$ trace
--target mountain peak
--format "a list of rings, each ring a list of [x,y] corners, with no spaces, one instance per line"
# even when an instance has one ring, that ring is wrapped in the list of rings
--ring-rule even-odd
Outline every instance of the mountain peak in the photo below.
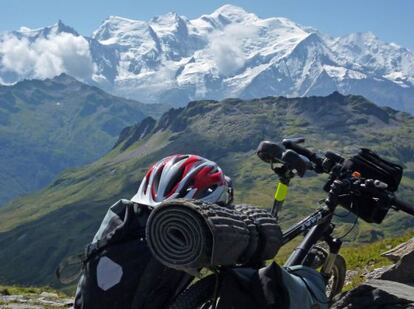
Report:
[[[235,5],[229,4],[225,4],[214,11],[214,13],[225,15],[236,14],[240,15],[249,14],[246,10],[241,7]]]
[[[33,29],[28,27],[22,26],[19,30],[14,32],[16,34],[27,37],[31,37],[35,38],[40,37],[47,37],[50,35],[55,35],[63,33],[67,33],[71,34],[75,36],[79,36],[79,33],[71,27],[65,24],[59,19],[55,24],[41,28],[37,28]]]
[[[104,29],[110,30],[117,29],[125,28],[125,31],[131,30],[138,24],[145,24],[147,23],[139,20],[137,20],[131,19],[119,16],[111,15],[104,19],[98,29],[94,31],[93,36],[93,38],[96,34],[96,33],[104,31]]]
[[[233,5],[229,4],[225,4],[216,10],[211,14],[211,16],[216,17],[223,16],[234,22],[240,22],[247,19],[254,19],[258,17],[255,14],[247,12],[247,11],[240,7]]]
[[[59,19],[57,23],[51,27],[54,27],[56,29],[56,33],[60,33],[64,32],[74,34],[76,36],[78,36],[79,35],[77,31],[76,31],[71,27],[63,23],[63,21]]]
[[[176,12],[174,11],[172,11],[165,14],[154,17],[150,20],[150,23],[164,23],[166,20],[167,22],[174,21],[178,21],[180,18]]]
[[[71,83],[73,82],[80,83],[77,79],[72,76],[65,73],[62,73],[50,79],[52,81],[58,82],[61,83]]]
[[[149,25],[157,32],[160,33],[171,32],[175,32],[179,29],[184,28],[186,28],[186,21],[175,12],[169,12],[169,13],[155,17],[154,17],[149,21]]]
[[[115,23],[124,22],[128,22],[133,23],[138,21],[136,20],[127,18],[119,16],[114,15],[110,15],[102,22],[105,23]]]
[[[116,43],[122,45],[132,45],[137,44],[142,41],[140,41],[140,37],[144,37],[147,32],[149,31],[149,27],[148,23],[143,21],[130,19],[118,16],[108,16],[97,29],[93,32],[92,37],[97,40],[101,43],[107,45]]]
[[[40,79],[25,79],[21,81],[19,81],[13,85],[8,87],[26,88],[25,87],[29,86],[30,88],[34,86],[38,87],[40,85],[54,84],[75,85],[83,85],[82,83],[72,76],[65,73],[60,74],[50,78]]]
[[[56,35],[62,33],[67,33],[72,34],[75,36],[79,36],[79,33],[71,27],[64,24],[62,20],[59,19],[56,23],[50,26],[43,28],[35,30],[32,31],[37,31],[47,36],[51,34]]]

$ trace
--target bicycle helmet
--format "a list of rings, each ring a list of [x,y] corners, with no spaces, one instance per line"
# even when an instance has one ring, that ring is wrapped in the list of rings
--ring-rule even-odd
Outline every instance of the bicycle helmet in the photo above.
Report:
[[[230,178],[226,176],[218,165],[214,162],[199,156],[190,154],[182,155],[178,154],[167,157],[159,161],[149,168],[141,183],[137,192],[131,199],[134,202],[154,207],[166,200],[178,198],[195,199],[226,205],[232,201],[233,191]]]

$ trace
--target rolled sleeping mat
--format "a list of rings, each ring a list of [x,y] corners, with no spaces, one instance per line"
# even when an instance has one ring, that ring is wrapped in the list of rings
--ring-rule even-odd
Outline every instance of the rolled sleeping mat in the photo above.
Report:
[[[259,241],[257,231],[253,221],[242,213],[237,211],[230,207],[224,207],[213,204],[206,206],[206,209],[208,213],[208,223],[213,236],[213,248],[211,258],[211,266],[224,265],[228,265],[243,264],[250,260],[252,252],[254,252]]]
[[[153,210],[148,220],[146,230],[146,236],[149,247],[155,257],[164,265],[179,270],[190,271],[204,267],[223,265],[234,265],[246,260],[245,254],[251,246],[255,234],[257,239],[257,234],[253,222],[240,212],[213,204],[191,200],[178,199],[164,202]]]
[[[274,258],[278,252],[282,245],[282,241],[283,235],[280,227],[277,222],[276,218],[271,215],[271,213],[264,209],[249,205],[243,204],[239,205],[235,205],[234,208],[237,211],[246,215],[249,219],[253,221],[258,233],[258,241],[255,252],[250,254],[250,259],[254,261],[262,261]]]

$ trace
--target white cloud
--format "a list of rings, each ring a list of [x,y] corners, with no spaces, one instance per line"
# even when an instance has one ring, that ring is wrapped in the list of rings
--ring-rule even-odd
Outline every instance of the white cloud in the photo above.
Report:
[[[230,75],[234,73],[243,66],[246,60],[246,56],[243,50],[243,44],[245,40],[251,38],[259,30],[254,26],[245,27],[247,25],[237,24],[226,26],[223,31],[213,33],[210,37],[210,52],[215,62],[220,73],[224,75]]]
[[[94,71],[94,65],[90,54],[89,45],[85,38],[68,33],[60,33],[55,35],[50,35],[45,38],[39,38],[33,41],[26,38],[18,38],[13,35],[4,35],[0,42],[0,58],[1,70],[17,73],[20,78],[49,78],[60,74],[64,72],[75,77],[82,79],[90,79]]]

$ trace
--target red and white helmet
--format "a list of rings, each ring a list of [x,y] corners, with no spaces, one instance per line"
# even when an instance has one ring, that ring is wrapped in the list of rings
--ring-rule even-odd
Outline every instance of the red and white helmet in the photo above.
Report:
[[[148,171],[143,179],[137,193],[130,199],[134,202],[154,207],[166,200],[178,198],[196,199],[208,202],[227,204],[232,201],[232,190],[230,178],[226,176],[218,165],[214,162],[199,156],[190,154],[184,155],[173,155],[165,158],[154,164]]]

